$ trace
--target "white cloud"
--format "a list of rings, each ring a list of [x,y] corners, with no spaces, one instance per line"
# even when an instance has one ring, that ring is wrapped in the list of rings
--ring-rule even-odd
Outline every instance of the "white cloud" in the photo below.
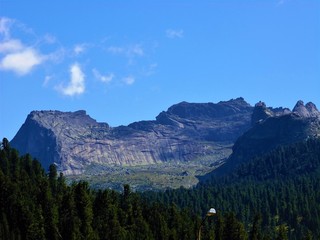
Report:
[[[29,48],[24,49],[24,50],[7,54],[0,62],[0,69],[10,71],[12,71],[19,75],[24,75],[28,73],[36,66],[42,63],[45,59],[44,57],[37,53],[34,49],[30,48]]]
[[[22,50],[24,47],[20,40],[15,39],[11,39],[3,42],[0,42],[0,53],[14,52]]]
[[[144,56],[144,49],[138,44],[133,44],[135,45],[131,45],[123,47],[115,46],[109,46],[111,47],[107,48],[107,51],[113,54],[120,55],[124,56],[127,60],[128,61],[128,65],[132,65],[135,63],[135,59],[138,57],[140,57]]]
[[[0,17],[0,34],[3,35],[4,39],[6,39],[10,38],[10,25],[15,21],[12,19],[4,17]]]
[[[85,50],[85,45],[83,44],[79,44],[75,46],[73,51],[74,51],[75,54],[78,55],[84,52]]]
[[[66,56],[68,56],[69,51],[66,49],[62,47],[58,49],[57,49],[54,51],[46,55],[46,59],[56,64],[62,63]]]
[[[115,54],[121,54],[125,55],[125,56],[130,58],[136,56],[142,56],[144,55],[144,51],[142,47],[138,44],[137,44],[125,47],[110,46],[107,50],[109,52]]]
[[[169,38],[183,38],[184,34],[184,32],[181,28],[180,30],[167,29],[166,32],[166,36]]]
[[[15,20],[7,18],[0,18],[0,37],[2,38],[0,41],[0,51],[1,55],[0,64],[0,70],[7,71],[12,71],[19,75],[25,75],[32,71],[34,67],[43,63],[47,58],[47,57],[39,53],[34,47],[30,47],[26,46],[18,39],[14,39],[10,37],[10,32],[12,25],[15,21]],[[18,27],[22,27],[21,23]]]
[[[128,54],[131,54],[139,56],[143,56],[144,54],[144,52],[141,46],[139,45],[133,45],[135,46],[131,46],[128,50]]]
[[[151,64],[145,68],[143,69],[143,73],[145,76],[149,76],[153,75],[156,71],[158,64],[156,63],[152,63],[154,64]]]
[[[47,75],[47,77],[46,75],[43,83],[43,86],[46,87],[53,77],[50,75]]]
[[[107,75],[102,75],[98,70],[94,69],[92,71],[95,77],[96,78],[102,82],[107,83],[109,83],[114,78],[114,74],[112,73],[111,73]]]
[[[126,76],[128,77],[123,78],[123,82],[127,85],[131,85],[135,82],[135,78],[131,76]]]
[[[45,42],[49,44],[53,44],[56,43],[57,39],[56,41],[56,37],[49,34],[46,34],[43,38]]]
[[[70,68],[71,80],[68,85],[69,86],[63,87],[58,87],[59,90],[65,95],[70,96],[79,95],[85,92],[85,76],[80,67],[78,63],[74,63]]]

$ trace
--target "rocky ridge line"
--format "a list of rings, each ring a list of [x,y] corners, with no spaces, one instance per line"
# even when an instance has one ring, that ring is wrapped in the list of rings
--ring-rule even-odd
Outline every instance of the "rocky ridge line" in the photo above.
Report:
[[[11,142],[12,146],[16,147],[21,153],[29,153],[39,159],[46,169],[51,163],[55,163],[64,174],[83,174],[91,164],[97,164],[103,166],[134,166],[155,164],[167,162],[174,164],[181,162],[194,164],[198,162],[201,169],[201,159],[207,159],[212,155],[209,165],[226,158],[230,152],[230,145],[244,132],[250,127],[251,116],[253,108],[241,98],[217,103],[190,103],[184,102],[171,106],[168,111],[162,112],[152,121],[143,121],[132,123],[127,126],[111,127],[105,123],[98,123],[83,111],[71,112],[49,111],[34,111],[29,114],[25,122]]]
[[[227,161],[228,162],[213,174],[218,175],[224,174],[233,170],[237,166],[243,162],[248,161],[256,156],[264,154],[280,146],[287,145],[308,139],[309,138],[320,138],[320,113],[315,104],[310,102],[305,105],[300,99],[296,104],[292,111],[286,108],[277,108],[275,109],[266,107],[265,103],[260,102],[255,105],[252,116],[252,127],[241,136],[238,138],[233,147],[233,152]]]

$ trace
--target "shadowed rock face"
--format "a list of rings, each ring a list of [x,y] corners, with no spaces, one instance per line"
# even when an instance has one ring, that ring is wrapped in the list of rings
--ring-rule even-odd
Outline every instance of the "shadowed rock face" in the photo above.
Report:
[[[291,113],[290,109],[277,109],[267,108],[264,103],[258,103],[253,111],[252,120],[253,126],[240,137],[238,138],[233,147],[233,152],[226,164],[219,169],[215,174],[220,175],[233,170],[237,165],[254,157],[263,154],[280,146],[302,141],[311,137],[320,137],[320,113],[312,102],[305,105],[302,101],[298,101]]]
[[[191,103],[183,102],[172,106],[166,112],[162,112],[157,116],[155,121],[143,121],[133,123],[127,126],[111,127],[105,123],[98,123],[83,111],[71,112],[49,111],[34,111],[29,114],[25,122],[11,142],[12,146],[18,149],[22,153],[29,153],[41,161],[46,170],[51,163],[57,164],[59,170],[67,174],[79,174],[84,172],[87,166],[91,164],[130,166],[139,165],[146,165],[164,162],[194,162],[203,157],[217,154],[217,145],[221,148],[231,144],[250,127],[253,108],[241,98],[215,103]],[[224,158],[228,156],[220,156]]]
[[[253,112],[251,121],[253,126],[258,123],[260,123],[270,117],[280,116],[285,115],[291,113],[291,111],[287,108],[281,108],[283,107],[275,108],[267,107],[265,103],[260,101],[256,104],[255,105]]]

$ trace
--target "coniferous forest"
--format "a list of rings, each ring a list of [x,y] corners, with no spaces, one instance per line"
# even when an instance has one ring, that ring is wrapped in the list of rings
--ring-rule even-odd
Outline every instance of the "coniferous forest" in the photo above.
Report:
[[[99,190],[91,189],[88,183],[83,181],[67,184],[63,175],[58,173],[55,165],[50,165],[47,172],[41,167],[40,163],[29,155],[20,156],[16,150],[11,148],[7,139],[3,139],[0,152],[0,239],[155,239],[159,240],[196,239],[202,218],[212,206],[217,210],[217,214],[207,218],[203,225],[201,239],[251,239],[320,239],[320,140],[312,139],[286,147],[281,147],[266,155],[257,157],[243,164],[231,175],[219,178],[212,176],[192,189],[167,190],[163,192],[151,192],[139,193],[131,192],[129,185],[124,185],[122,193],[111,190]]]

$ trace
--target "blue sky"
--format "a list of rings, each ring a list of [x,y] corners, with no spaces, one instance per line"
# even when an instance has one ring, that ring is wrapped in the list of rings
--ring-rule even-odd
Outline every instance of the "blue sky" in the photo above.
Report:
[[[32,110],[49,110],[74,111],[82,109],[99,122],[106,122],[113,126],[126,125],[137,120],[152,120],[162,111],[174,104],[182,101],[195,102],[217,102],[241,96],[252,105],[261,100],[271,107],[283,106],[292,108],[299,99],[305,102],[313,101],[320,109],[320,0],[296,0],[190,1],[175,0],[167,1],[104,1],[100,0],[86,1],[35,1],[0,0],[0,97],[1,101],[0,118],[0,137],[6,137],[11,140]]]

